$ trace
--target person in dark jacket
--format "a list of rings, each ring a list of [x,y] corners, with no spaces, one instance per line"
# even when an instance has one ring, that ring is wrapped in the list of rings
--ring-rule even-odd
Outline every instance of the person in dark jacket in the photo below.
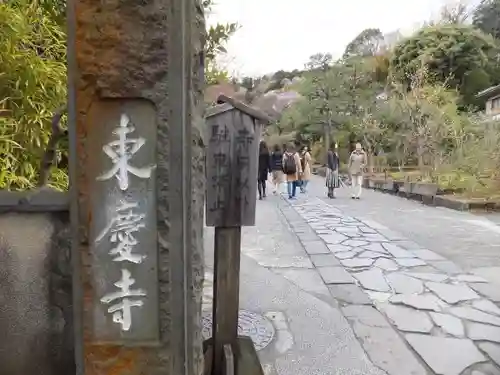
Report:
[[[332,144],[327,154],[327,159],[326,182],[326,186],[328,190],[327,196],[331,199],[335,198],[335,189],[339,188],[340,184],[339,175],[339,167],[340,163],[338,153],[338,149],[337,144]]]
[[[271,155],[271,164],[272,176],[273,190],[273,194],[277,194],[281,185],[284,181],[283,162],[283,153],[278,145],[276,144]]]
[[[271,171],[271,158],[266,143],[262,140],[259,145],[259,152],[258,175],[258,187],[259,201],[266,197],[266,182],[268,178],[268,175]]]

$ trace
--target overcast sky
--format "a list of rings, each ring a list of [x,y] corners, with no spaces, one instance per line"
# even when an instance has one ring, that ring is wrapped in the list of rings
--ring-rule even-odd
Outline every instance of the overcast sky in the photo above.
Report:
[[[273,72],[281,69],[285,70],[302,69],[309,56],[318,52],[330,52],[336,57],[340,57],[346,45],[365,28],[379,28],[384,33],[397,30],[408,31],[425,21],[438,14],[443,4],[454,0],[216,0],[216,5],[213,14],[209,15],[209,23],[222,22],[237,22],[242,26],[231,40],[228,47],[228,57],[222,60],[233,74],[244,75],[261,75]]]

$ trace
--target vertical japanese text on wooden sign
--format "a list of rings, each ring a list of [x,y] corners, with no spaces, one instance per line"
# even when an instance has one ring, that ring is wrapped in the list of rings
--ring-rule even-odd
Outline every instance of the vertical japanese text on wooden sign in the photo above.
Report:
[[[95,297],[93,320],[95,342],[110,343],[140,344],[158,341],[159,336],[158,315],[158,304],[155,188],[155,148],[146,143],[156,144],[156,131],[154,110],[149,103],[142,101],[119,102],[111,101],[100,105],[96,112],[102,112],[101,134],[93,134],[92,141],[96,143],[96,152],[90,155],[94,174],[92,193],[92,219],[91,236],[92,280]]]
[[[256,189],[257,173],[257,146],[260,133],[260,126],[249,116],[234,109],[211,117],[207,121],[209,136],[209,142],[207,156],[207,191],[206,222],[208,226],[250,226],[255,224]]]

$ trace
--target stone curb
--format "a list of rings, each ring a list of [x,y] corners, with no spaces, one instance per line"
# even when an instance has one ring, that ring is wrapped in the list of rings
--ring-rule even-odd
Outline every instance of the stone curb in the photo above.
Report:
[[[398,196],[399,197],[418,201],[430,206],[442,207],[459,211],[483,210],[488,212],[493,211],[500,211],[500,202],[496,201],[481,201],[452,199],[444,195],[440,195],[435,184],[415,183],[408,183],[400,181],[364,178],[363,187],[366,188]]]

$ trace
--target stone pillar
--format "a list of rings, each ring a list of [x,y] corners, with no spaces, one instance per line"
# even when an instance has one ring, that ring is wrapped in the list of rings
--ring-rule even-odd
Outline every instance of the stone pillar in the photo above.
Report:
[[[202,108],[204,19],[202,7],[197,0],[124,0],[120,1],[74,0],[68,3],[69,104],[72,198],[72,218],[78,240],[73,246],[76,358],[79,375],[161,375],[201,374],[202,369],[200,320],[203,250],[204,156]],[[104,239],[104,227],[111,224],[120,210],[119,203],[129,205],[125,214],[132,221],[131,204],[139,209],[144,221],[126,234],[127,245],[138,261],[121,262],[116,258],[125,254],[123,248],[112,256],[117,243],[124,245],[123,239]],[[126,327],[127,317],[107,310],[113,303],[102,302],[112,298],[107,293],[117,292],[120,272],[130,272],[140,305],[132,308],[132,327]],[[184,298],[176,283],[181,274],[175,271],[187,266],[186,307],[189,331],[183,338],[188,351],[179,350],[176,339],[183,335],[183,328],[179,323],[179,307],[171,302]],[[178,142],[188,142],[187,172],[182,176],[171,173],[184,156],[178,154]],[[184,218],[190,218],[187,226],[176,210],[179,191],[178,186],[189,186]],[[112,173],[122,152],[126,151],[130,157],[128,161],[135,169]],[[117,142],[121,134],[134,142],[121,149]],[[183,242],[179,243],[179,229],[190,231],[183,235]],[[187,372],[179,361],[187,361]],[[172,136],[183,133],[182,141]]]

